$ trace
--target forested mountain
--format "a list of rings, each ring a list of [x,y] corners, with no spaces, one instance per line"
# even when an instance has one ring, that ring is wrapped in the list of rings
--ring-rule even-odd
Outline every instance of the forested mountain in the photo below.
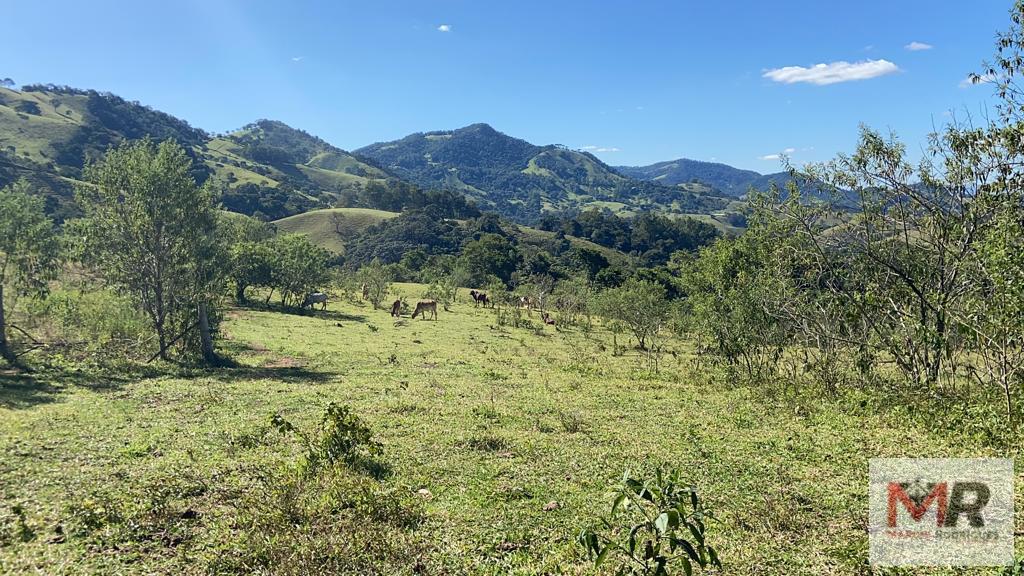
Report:
[[[59,218],[75,212],[71,193],[86,161],[100,156],[108,147],[148,136],[156,140],[177,139],[194,159],[196,180],[202,182],[212,177],[223,192],[221,201],[227,209],[271,220],[336,204],[346,197],[357,197],[371,184],[386,191],[399,185],[390,175],[311,135],[278,122],[261,120],[224,136],[212,136],[182,120],[112,94],[52,85],[31,85],[18,90],[0,88],[0,187],[20,177],[26,177],[47,193],[48,210]]]
[[[517,221],[537,220],[543,211],[563,211],[595,206],[638,210],[650,209],[679,213],[721,211],[730,203],[709,187],[699,186],[683,189],[638,180],[622,175],[591,154],[555,145],[540,146],[506,135],[485,124],[475,124],[456,130],[413,134],[397,141],[374,144],[354,151],[355,156],[367,159],[399,177],[424,187],[440,187],[463,191],[483,205]]]
[[[65,87],[31,85],[17,91],[0,87],[0,186],[20,177],[28,178],[47,192],[47,208],[60,216],[68,210],[67,201],[86,161],[100,156],[108,147],[126,139],[139,139],[148,135],[158,140],[174,137],[193,154],[208,139],[205,133],[170,115],[127,101],[115,95]],[[201,164],[197,164],[197,178],[204,179],[208,173]]]
[[[0,187],[24,176],[47,196],[48,211],[60,220],[77,212],[72,192],[86,162],[123,141],[150,137],[155,140],[176,139],[193,159],[196,181],[213,180],[224,208],[269,221],[312,210],[340,206],[397,211],[427,204],[440,204],[452,218],[474,217],[482,207],[522,223],[536,223],[545,212],[572,213],[592,207],[627,213],[651,210],[671,214],[709,214],[729,211],[743,184],[721,178],[675,180],[615,170],[591,154],[555,145],[539,146],[501,133],[486,124],[476,124],[452,131],[414,134],[394,142],[374,144],[350,154],[313,135],[273,120],[260,120],[228,134],[212,135],[173,116],[108,93],[51,85],[30,85],[18,90],[0,88]]]
[[[764,175],[754,171],[738,169],[725,164],[684,159],[679,159],[639,167],[619,166],[615,169],[623,175],[640,180],[657,182],[669,186],[685,185],[699,183],[709,186],[731,197],[739,198],[746,194],[752,187],[759,190],[766,189],[773,183],[782,188],[792,178],[788,172],[781,172]]]

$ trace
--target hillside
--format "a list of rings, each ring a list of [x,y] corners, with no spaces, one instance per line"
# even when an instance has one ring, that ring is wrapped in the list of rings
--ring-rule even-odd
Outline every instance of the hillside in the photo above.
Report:
[[[639,167],[619,166],[615,169],[625,175],[639,180],[652,181],[669,186],[689,185],[699,183],[709,186],[731,197],[738,198],[744,196],[752,187],[759,190],[767,189],[773,182],[782,188],[791,178],[788,172],[781,172],[764,175],[754,171],[738,169],[725,164],[683,159],[679,159]]]
[[[439,187],[462,191],[484,206],[515,220],[528,222],[537,219],[543,210],[564,210],[600,206],[621,210],[657,209],[665,211],[705,213],[725,208],[727,202],[708,187],[687,190],[633,179],[622,175],[589,153],[571,150],[555,145],[540,146],[506,135],[485,124],[476,124],[455,130],[413,134],[397,141],[374,144],[354,151],[357,157],[366,158],[399,177],[424,187]]]
[[[151,137],[156,140],[174,138],[185,147],[195,162],[194,175],[200,183],[211,177],[224,192],[222,201],[226,209],[267,219],[274,219],[336,204],[345,194],[354,193],[374,181],[388,188],[395,181],[386,173],[319,139],[280,122],[261,120],[224,136],[212,136],[177,118],[108,93],[57,86],[27,86],[20,90],[0,88],[0,186],[25,176],[46,192],[50,211],[61,217],[75,212],[71,193],[85,163],[122,141]]]
[[[20,177],[27,178],[45,192],[49,211],[60,217],[75,211],[68,201],[85,162],[98,157],[109,147],[127,139],[139,139],[148,135],[158,140],[174,138],[194,153],[208,139],[205,133],[172,116],[106,93],[53,86],[26,86],[20,92],[0,87],[0,187]],[[207,172],[200,163],[196,171],[196,178],[205,179]]]
[[[337,208],[311,211],[272,222],[280,233],[298,233],[306,235],[315,244],[335,254],[344,254],[343,239],[358,234],[370,226],[386,219],[397,217],[397,213],[370,209],[354,208]]]
[[[273,222],[279,233],[297,233],[306,235],[312,242],[334,254],[345,254],[345,241],[361,233],[374,224],[399,216],[400,213],[358,208],[336,208],[311,211],[278,220]],[[588,240],[570,236],[565,237],[573,248],[587,249],[598,252],[611,263],[621,265],[633,263],[635,258],[620,251],[596,244]],[[520,243],[541,247],[548,244],[556,238],[555,233],[519,225],[515,227],[514,235]],[[464,227],[465,222],[458,222]]]

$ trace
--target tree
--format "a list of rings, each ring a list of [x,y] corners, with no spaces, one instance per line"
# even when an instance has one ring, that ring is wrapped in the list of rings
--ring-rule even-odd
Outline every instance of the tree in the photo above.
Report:
[[[275,238],[270,245],[272,255],[271,286],[280,291],[282,305],[300,305],[307,293],[323,290],[328,281],[328,265],[331,257],[327,251],[311,243],[306,236],[299,234],[286,234]]]
[[[52,221],[45,215],[43,197],[31,195],[28,181],[20,180],[0,191],[0,356],[13,365],[18,363],[17,358],[10,346],[8,336],[7,311],[13,308],[13,296],[20,293],[41,293],[46,291],[46,281],[53,277],[58,249]],[[5,289],[11,291],[5,300]]]
[[[246,290],[251,287],[262,287],[269,288],[274,285],[274,273],[276,260],[273,244],[267,241],[247,241],[234,244],[229,248],[230,262],[230,277],[234,285],[235,299],[237,303],[243,304],[247,301]]]
[[[623,286],[606,290],[598,296],[598,309],[603,316],[622,323],[632,332],[641,350],[648,351],[655,346],[656,339],[670,316],[671,311],[664,288],[656,283],[634,279],[626,282]]]
[[[271,242],[274,233],[270,226],[253,218],[235,214],[222,215],[218,228],[222,243],[226,246],[230,264],[229,277],[234,285],[236,303],[242,304],[246,303],[246,290],[250,287],[271,287],[273,279],[274,251]]]
[[[505,237],[492,233],[482,233],[479,239],[470,241],[465,244],[460,259],[472,285],[481,286],[487,283],[490,276],[495,276],[507,284],[516,270],[519,259],[519,253],[515,246]]]
[[[379,309],[382,303],[390,291],[392,279],[392,275],[389,269],[382,264],[380,260],[375,258],[372,262],[362,267],[357,274],[357,279],[365,288],[367,296],[371,303],[374,309]]]
[[[766,370],[775,366],[782,354],[782,348],[787,339],[785,325],[772,314],[773,307],[765,303],[767,296],[778,292],[777,282],[764,263],[763,250],[766,246],[756,236],[746,234],[737,239],[721,239],[711,246],[702,249],[699,256],[683,272],[682,281],[690,328],[695,332],[702,347],[724,358],[729,364],[742,366],[750,378],[763,376]]]
[[[213,190],[209,184],[199,188],[192,176],[192,163],[184,149],[172,139],[158,144],[146,139],[112,148],[101,161],[87,165],[83,173],[86,183],[76,187],[76,197],[86,216],[71,226],[77,236],[82,260],[97,269],[107,282],[134,298],[148,317],[157,336],[159,348],[157,356],[167,360],[169,348],[179,341],[187,353],[196,345],[206,362],[215,362],[209,330],[209,308],[217,292],[220,279]],[[195,342],[185,337],[197,328],[199,339]]]
[[[5,77],[7,78],[0,79],[0,87],[7,88],[12,88],[15,86],[15,82],[9,77]]]

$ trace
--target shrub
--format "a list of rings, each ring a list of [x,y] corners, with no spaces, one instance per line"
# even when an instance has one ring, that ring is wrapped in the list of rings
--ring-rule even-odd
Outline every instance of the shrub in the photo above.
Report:
[[[306,446],[306,453],[300,467],[305,474],[314,474],[323,468],[331,467],[338,463],[352,465],[362,462],[368,462],[372,457],[381,455],[382,446],[373,439],[372,432],[358,416],[354,414],[347,405],[340,405],[331,402],[321,420],[319,430],[314,434],[302,432],[279,414],[273,414],[271,424],[283,434],[296,434]]]
[[[54,290],[45,300],[31,302],[28,308],[29,315],[40,325],[50,332],[53,340],[60,343],[68,350],[103,357],[137,357],[151,334],[146,318],[132,303],[128,298],[108,289],[81,291],[70,289]]]
[[[677,573],[678,567],[686,574],[692,574],[694,564],[702,568],[721,567],[717,551],[705,541],[706,529],[704,520],[711,517],[704,509],[695,489],[681,482],[678,471],[664,471],[658,468],[653,479],[634,478],[627,472],[614,488],[614,498],[609,516],[601,519],[604,529],[600,532],[590,529],[583,530],[577,540],[585,549],[597,568],[606,562],[618,563],[617,574],[660,576]]]

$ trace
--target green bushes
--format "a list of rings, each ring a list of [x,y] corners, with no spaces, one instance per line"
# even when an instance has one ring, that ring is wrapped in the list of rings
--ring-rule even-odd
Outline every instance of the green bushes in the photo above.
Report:
[[[36,320],[54,342],[60,343],[65,350],[71,353],[104,358],[139,358],[148,351],[146,344],[151,338],[151,330],[144,315],[132,305],[131,300],[108,289],[98,289],[86,291],[71,289],[62,289],[53,291],[45,300],[32,301],[28,306],[30,316]]]

